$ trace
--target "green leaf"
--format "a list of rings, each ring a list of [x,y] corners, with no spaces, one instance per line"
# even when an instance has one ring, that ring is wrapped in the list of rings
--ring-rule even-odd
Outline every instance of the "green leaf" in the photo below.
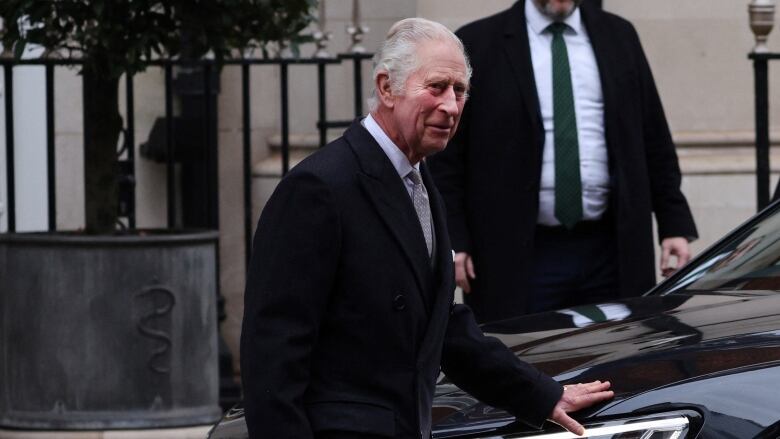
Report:
[[[124,72],[134,73],[144,68],[144,62],[152,56],[171,56],[176,55],[198,58],[212,51],[216,58],[229,57],[236,50],[251,48],[265,48],[267,43],[285,40],[301,43],[309,41],[310,37],[299,35],[314,18],[317,0],[0,0],[0,17],[5,25],[0,31],[0,37],[5,47],[12,47],[17,57],[22,55],[27,44],[39,45],[50,51],[62,50],[85,59],[85,68],[113,77]]]
[[[23,39],[19,39],[14,45],[14,55],[16,59],[21,59],[22,56],[24,52],[27,42],[27,41]]]

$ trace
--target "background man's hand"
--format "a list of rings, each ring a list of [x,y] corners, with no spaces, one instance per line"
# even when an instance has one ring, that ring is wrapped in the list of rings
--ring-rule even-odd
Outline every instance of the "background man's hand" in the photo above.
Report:
[[[691,256],[687,239],[683,237],[670,237],[662,240],[661,246],[662,248],[662,252],[660,262],[660,269],[663,277],[667,277],[674,273],[679,268],[686,264],[690,260]],[[676,265],[672,266],[671,263],[671,256],[676,256]]]
[[[599,381],[590,382],[590,383],[570,385],[565,385],[563,394],[551,413],[549,419],[565,428],[572,433],[579,435],[583,435],[585,431],[584,427],[568,415],[568,413],[577,411],[603,401],[610,399],[614,396],[614,392],[608,390],[611,385],[608,381],[603,382]]]
[[[469,279],[473,279],[476,277],[472,260],[470,255],[465,252],[460,252],[455,254],[454,262],[455,268],[455,278],[457,286],[461,288],[465,294],[470,293],[471,289]]]

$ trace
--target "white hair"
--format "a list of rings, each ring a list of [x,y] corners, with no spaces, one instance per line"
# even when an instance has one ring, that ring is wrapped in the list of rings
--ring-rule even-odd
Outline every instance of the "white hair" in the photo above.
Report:
[[[382,73],[387,74],[390,87],[394,94],[403,95],[405,84],[410,74],[420,67],[420,63],[417,57],[417,48],[421,43],[429,41],[440,41],[454,43],[463,55],[467,70],[467,81],[470,80],[472,70],[462,42],[453,32],[440,23],[422,18],[408,18],[396,22],[390,29],[385,40],[380,49],[375,55],[373,61],[374,65],[372,77],[374,85],[368,100],[369,111],[377,110],[379,103],[376,87],[376,78]]]

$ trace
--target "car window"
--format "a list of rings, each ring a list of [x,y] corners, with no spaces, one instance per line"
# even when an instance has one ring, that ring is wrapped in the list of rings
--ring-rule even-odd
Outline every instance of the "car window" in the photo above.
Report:
[[[657,293],[661,294],[678,293],[694,293],[698,291],[716,291],[765,290],[780,291],[780,215],[777,208],[774,212],[753,224],[748,223],[729,239],[719,244],[695,261],[682,273],[661,286]]]

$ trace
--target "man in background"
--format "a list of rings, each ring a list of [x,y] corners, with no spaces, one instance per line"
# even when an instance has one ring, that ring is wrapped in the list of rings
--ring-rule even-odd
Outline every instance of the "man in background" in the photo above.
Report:
[[[495,320],[522,314],[639,295],[655,284],[652,214],[656,217],[661,245],[660,267],[665,276],[690,259],[688,242],[698,236],[689,207],[679,188],[681,177],[675,149],[654,82],[637,34],[630,23],[583,0],[521,0],[505,11],[465,26],[456,33],[463,40],[474,69],[470,94],[458,132],[445,151],[429,159],[430,168],[446,202],[450,234],[456,254],[456,278],[479,321]]]

